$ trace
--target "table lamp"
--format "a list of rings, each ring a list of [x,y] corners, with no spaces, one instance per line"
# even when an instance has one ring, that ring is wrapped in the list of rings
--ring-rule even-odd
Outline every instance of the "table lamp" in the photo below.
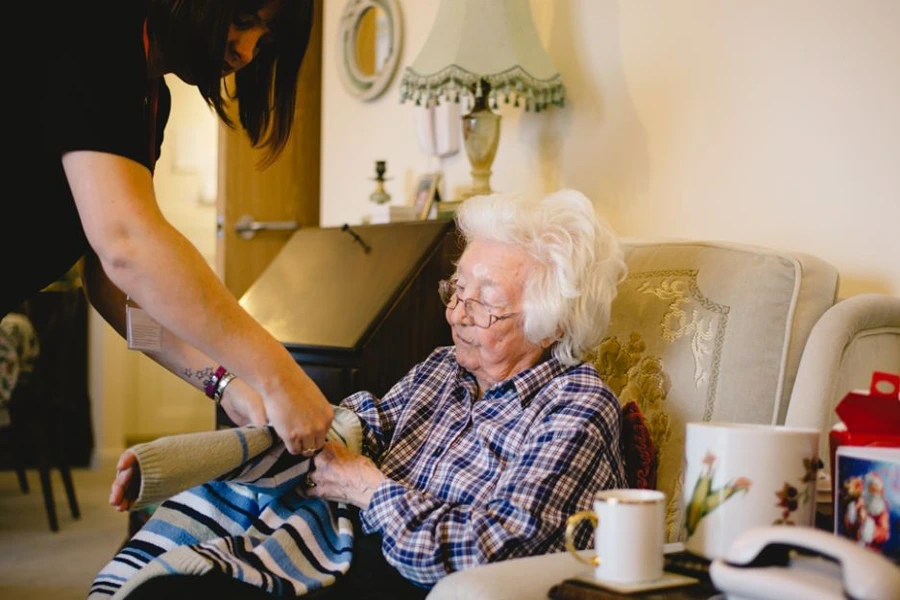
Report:
[[[491,166],[496,155],[500,133],[500,117],[493,109],[497,109],[499,100],[539,112],[552,105],[563,106],[565,91],[561,77],[540,43],[531,13],[529,0],[441,0],[436,20],[420,53],[405,70],[400,85],[402,102],[413,99],[417,105],[431,106],[444,101],[459,102],[461,97],[472,102],[471,111],[461,117],[465,149],[471,166],[472,188],[463,197],[490,193]]]

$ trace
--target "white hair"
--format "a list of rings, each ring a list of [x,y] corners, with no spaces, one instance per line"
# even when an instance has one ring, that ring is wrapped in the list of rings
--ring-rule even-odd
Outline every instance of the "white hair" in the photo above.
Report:
[[[526,339],[536,344],[548,338],[557,339],[551,352],[562,364],[573,365],[583,361],[586,353],[596,347],[605,335],[618,285],[625,277],[627,268],[616,236],[605,220],[595,213],[592,203],[580,191],[560,190],[536,201],[517,194],[492,194],[468,198],[456,212],[457,226],[467,246],[474,238],[518,245],[538,261],[539,267],[528,276],[523,294],[523,326]]]

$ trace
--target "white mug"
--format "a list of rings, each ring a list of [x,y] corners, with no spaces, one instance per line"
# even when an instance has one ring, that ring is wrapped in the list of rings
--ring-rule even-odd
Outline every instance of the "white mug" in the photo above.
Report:
[[[595,568],[595,579],[621,583],[635,583],[660,579],[663,570],[665,494],[657,490],[635,489],[614,489],[597,492],[594,497],[593,510],[580,511],[568,519],[565,535],[566,548],[576,559]],[[583,520],[589,520],[594,527],[595,555],[588,559],[579,554],[574,545],[574,528]]]
[[[712,560],[724,557],[729,546],[738,535],[751,528],[776,525],[810,526],[814,525],[816,472],[821,463],[818,458],[819,430],[781,426],[731,423],[693,422],[686,425],[685,474],[683,490],[685,547],[691,553]]]

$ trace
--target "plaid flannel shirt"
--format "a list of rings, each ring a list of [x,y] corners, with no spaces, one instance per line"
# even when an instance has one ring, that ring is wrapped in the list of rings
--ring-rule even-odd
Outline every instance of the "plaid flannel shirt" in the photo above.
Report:
[[[458,365],[454,347],[438,348],[379,399],[367,392],[359,392],[341,402],[362,419],[364,452],[372,458],[389,479],[378,487],[368,507],[360,513],[364,533],[380,533],[385,557],[406,579],[427,587],[449,573],[488,562],[564,550],[565,520],[577,511],[591,508],[593,494],[598,490],[625,486],[624,467],[619,448],[621,405],[590,363],[565,368],[554,357],[486,390],[484,397],[478,400],[475,376]],[[584,528],[575,539],[579,549],[589,547],[592,534]]]

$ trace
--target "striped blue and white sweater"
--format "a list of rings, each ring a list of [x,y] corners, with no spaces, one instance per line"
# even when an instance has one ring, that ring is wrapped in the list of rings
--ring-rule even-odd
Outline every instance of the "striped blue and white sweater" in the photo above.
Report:
[[[162,502],[145,525],[97,575],[90,590],[88,600],[123,598],[145,580],[161,574],[202,574],[216,570],[277,595],[298,596],[331,584],[349,569],[353,548],[353,528],[346,504],[305,497],[297,484],[309,470],[310,460],[289,454],[271,427],[231,429],[172,436],[133,447],[141,469],[141,490],[133,509]],[[358,417],[349,410],[337,408],[328,439],[341,442],[358,452],[361,446],[361,427]]]

